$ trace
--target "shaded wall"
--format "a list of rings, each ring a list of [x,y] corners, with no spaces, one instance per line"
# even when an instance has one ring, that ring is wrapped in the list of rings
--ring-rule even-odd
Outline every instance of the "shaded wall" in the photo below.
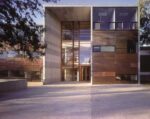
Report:
[[[45,78],[43,83],[46,84],[47,84],[60,81],[61,79],[61,24],[60,22],[54,14],[46,9],[45,14],[45,28],[46,26],[45,40],[47,44],[45,60]]]

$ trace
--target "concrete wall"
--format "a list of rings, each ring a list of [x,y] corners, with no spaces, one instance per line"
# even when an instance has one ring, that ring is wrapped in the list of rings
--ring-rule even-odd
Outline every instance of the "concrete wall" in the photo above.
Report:
[[[47,44],[45,60],[45,79],[43,81],[44,84],[47,84],[55,82],[61,81],[61,23],[54,14],[47,9],[45,9],[45,28],[46,26],[45,40]]]
[[[27,80],[25,79],[0,79],[0,94],[2,92],[17,91],[24,89],[28,88],[27,87]]]

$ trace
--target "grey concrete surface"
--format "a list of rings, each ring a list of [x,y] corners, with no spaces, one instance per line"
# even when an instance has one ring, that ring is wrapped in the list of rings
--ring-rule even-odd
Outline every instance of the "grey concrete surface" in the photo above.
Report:
[[[61,23],[59,19],[49,10],[49,7],[45,7],[45,28],[46,28],[44,40],[47,44],[46,52],[45,56],[45,60],[43,65],[45,65],[45,68],[43,68],[43,72],[45,76],[44,78],[43,76],[43,83],[46,84],[51,84],[53,82],[60,82],[61,80]]]
[[[84,83],[79,84],[57,84],[41,86],[42,85],[32,85],[27,89],[22,91],[16,92],[6,93],[0,94],[0,119],[150,119],[150,86],[142,85],[124,85],[120,84],[116,85],[100,85],[90,86],[90,84]]]

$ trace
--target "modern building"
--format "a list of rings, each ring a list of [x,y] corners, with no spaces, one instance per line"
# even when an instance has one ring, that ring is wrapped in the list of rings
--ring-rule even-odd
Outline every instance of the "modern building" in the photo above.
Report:
[[[137,83],[138,81],[138,24],[138,8],[135,6],[129,6],[125,7],[117,6],[112,7],[94,6],[54,6],[45,6],[45,26],[46,30],[45,35],[45,40],[47,44],[46,55],[44,59],[43,82],[47,84],[55,82],[68,81],[74,81],[81,82],[83,81],[90,82],[93,84],[100,84],[123,83]]]

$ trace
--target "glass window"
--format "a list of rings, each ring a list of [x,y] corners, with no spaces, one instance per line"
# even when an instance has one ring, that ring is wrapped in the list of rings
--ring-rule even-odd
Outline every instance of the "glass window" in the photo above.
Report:
[[[11,76],[14,77],[24,77],[24,71],[14,70],[15,71],[11,71]]]
[[[137,8],[135,7],[119,7],[115,8],[111,7],[94,7],[93,10],[93,26],[94,30],[116,30],[114,29],[119,30],[133,30],[137,29]]]
[[[93,52],[115,52],[115,47],[113,46],[104,46],[96,45],[94,46],[93,47]]]
[[[115,11],[114,13],[114,8],[109,8],[95,7],[93,10],[93,14],[94,28],[96,30],[107,30],[114,29],[114,24],[113,26],[114,19],[114,15]]]
[[[141,61],[140,63],[141,71],[142,72],[150,72],[150,56],[148,55],[143,55],[140,57]]]
[[[115,52],[115,47],[113,46],[101,46],[101,52]]]
[[[127,22],[127,23],[131,22],[135,22],[137,18],[135,17],[137,17],[136,14],[136,8],[132,7],[124,7],[126,8],[122,7],[124,8],[116,8],[116,22]]]
[[[136,41],[134,40],[127,40],[127,53],[136,53]]]
[[[97,7],[93,8],[93,21],[96,22],[112,22],[113,18],[114,8],[108,8]]]
[[[137,24],[136,25],[137,20],[137,16],[136,13],[137,9],[133,7],[128,7],[124,8],[116,8],[115,12],[116,10],[116,19],[115,17],[116,25],[116,29],[129,30],[133,30],[137,28],[136,26]]]
[[[96,45],[94,46],[93,47],[93,52],[100,52],[101,50],[100,46]]]
[[[80,42],[80,63],[83,64],[89,64],[90,62],[90,57],[91,47],[91,43],[89,42]]]
[[[0,72],[0,78],[8,77],[8,70],[3,70],[1,71]]]
[[[116,30],[122,30],[123,28],[123,23],[121,22],[116,22]]]
[[[79,36],[81,41],[90,41],[90,31],[91,33],[90,28],[90,22],[80,22],[79,28],[80,26],[80,30],[79,33],[80,31]]]
[[[100,23],[95,23],[94,26],[95,24],[94,28],[95,30],[99,30],[100,28]]]

